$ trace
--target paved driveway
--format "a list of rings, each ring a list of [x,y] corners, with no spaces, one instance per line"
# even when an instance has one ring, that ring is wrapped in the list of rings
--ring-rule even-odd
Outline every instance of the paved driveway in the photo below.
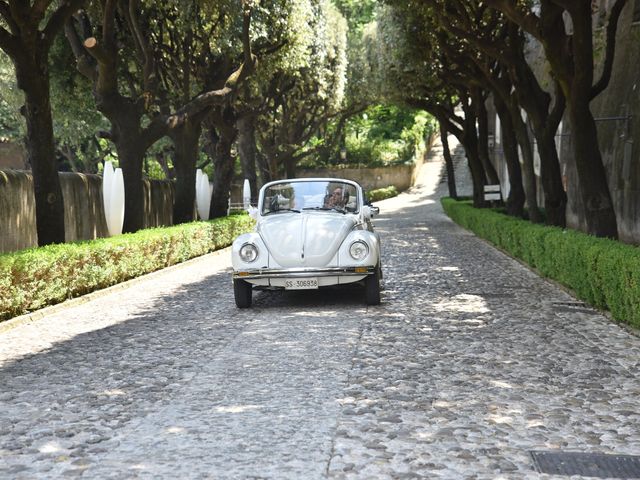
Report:
[[[426,163],[420,183],[411,193],[380,203],[382,214],[375,222],[383,240],[384,289],[382,306],[366,307],[358,290],[256,294],[251,311],[234,308],[228,255],[212,255],[151,276],[146,280],[0,334],[0,478],[17,478],[317,479],[434,478],[555,478],[535,473],[529,450],[640,454],[640,341],[559,289],[450,222],[440,210],[436,181],[441,163]]]

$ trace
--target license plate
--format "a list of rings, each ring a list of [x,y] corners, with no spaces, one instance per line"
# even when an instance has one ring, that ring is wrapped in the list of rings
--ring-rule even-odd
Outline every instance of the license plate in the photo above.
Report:
[[[305,278],[303,279],[289,279],[285,280],[285,289],[297,290],[306,289],[318,289],[318,278]]]

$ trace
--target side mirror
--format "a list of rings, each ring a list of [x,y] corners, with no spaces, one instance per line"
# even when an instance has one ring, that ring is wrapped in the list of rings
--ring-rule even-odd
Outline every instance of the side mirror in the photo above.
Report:
[[[248,206],[250,207],[247,210],[247,211],[249,215],[252,219],[257,221],[258,215],[258,209],[252,206]]]
[[[379,209],[380,208],[369,205],[365,205],[364,207],[363,205],[363,213],[365,220],[370,220],[374,215],[378,215],[379,213]]]
[[[372,200],[367,199],[365,195],[364,199],[364,203],[365,209],[367,206],[370,210],[370,217],[367,218],[369,218],[373,217],[375,215],[379,215],[379,207],[374,207],[371,201]]]

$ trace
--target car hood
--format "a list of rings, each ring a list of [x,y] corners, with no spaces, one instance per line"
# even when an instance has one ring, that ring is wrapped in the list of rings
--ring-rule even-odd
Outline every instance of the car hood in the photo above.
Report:
[[[335,255],[347,234],[353,229],[357,222],[356,216],[330,212],[303,212],[301,213],[280,213],[263,219],[259,224],[258,231],[275,261],[281,266],[286,268],[305,267],[325,267]]]

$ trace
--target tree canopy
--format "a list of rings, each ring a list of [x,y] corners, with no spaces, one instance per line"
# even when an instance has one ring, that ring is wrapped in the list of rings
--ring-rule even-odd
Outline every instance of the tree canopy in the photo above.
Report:
[[[252,183],[295,174],[298,165],[409,162],[423,137],[433,134],[436,118],[441,128],[456,135],[464,145],[474,181],[474,202],[482,207],[482,186],[499,180],[489,152],[490,134],[487,107],[492,104],[500,120],[511,189],[506,209],[512,214],[543,220],[538,204],[534,144],[541,164],[539,175],[548,223],[564,227],[567,202],[554,137],[565,112],[572,129],[580,197],[586,210],[588,232],[598,235],[616,237],[616,219],[589,104],[607,85],[611,77],[617,28],[626,0],[613,0],[597,12],[591,2],[508,0],[408,0],[169,0],[160,3],[147,0],[71,0],[67,2],[0,0],[0,137],[14,142],[25,136],[36,185],[41,242],[59,241],[62,200],[54,171],[62,169],[98,173],[105,158],[115,159],[124,170],[127,195],[125,231],[143,228],[143,180],[149,174],[169,177],[176,182],[175,222],[192,221],[196,167],[204,167],[214,179],[211,215],[225,214],[232,177],[238,168]]]

